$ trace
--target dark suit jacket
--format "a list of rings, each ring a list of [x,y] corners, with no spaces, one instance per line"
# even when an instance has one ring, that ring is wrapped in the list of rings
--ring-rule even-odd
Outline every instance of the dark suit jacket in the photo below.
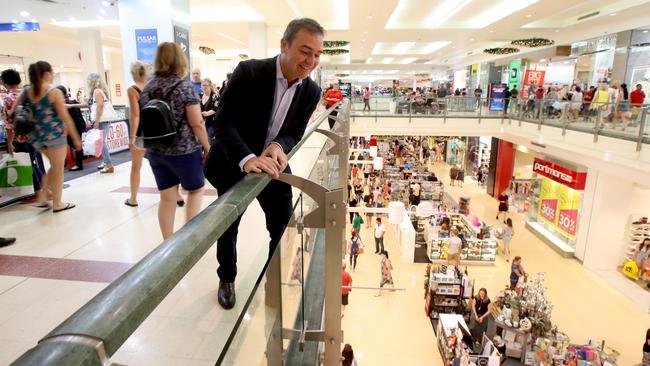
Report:
[[[205,165],[206,178],[219,190],[232,185],[243,176],[238,165],[243,158],[252,153],[259,157],[263,151],[273,106],[276,82],[276,58],[241,61],[234,71],[226,89],[222,94],[215,116],[215,139]],[[282,126],[277,136],[273,141],[281,145],[286,154],[301,140],[310,117],[320,98],[320,89],[312,79],[307,78],[298,86]]]

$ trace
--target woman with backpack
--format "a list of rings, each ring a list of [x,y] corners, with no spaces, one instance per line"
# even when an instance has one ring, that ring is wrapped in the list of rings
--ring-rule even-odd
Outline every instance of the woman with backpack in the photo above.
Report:
[[[154,63],[154,77],[143,87],[139,102],[143,112],[140,117],[146,154],[153,172],[160,195],[158,214],[159,223],[163,238],[167,239],[173,232],[179,185],[189,192],[186,209],[186,222],[192,219],[200,210],[204,184],[203,161],[210,147],[200,108],[200,99],[193,86],[185,77],[188,71],[188,62],[180,46],[171,42],[164,42],[158,46]],[[165,101],[168,106],[165,117],[170,118],[175,130],[173,144],[155,144],[150,141],[148,131],[159,128],[161,123],[160,119],[149,119],[157,113],[155,107],[151,116],[145,113],[149,107],[156,99]]]
[[[55,214],[75,207],[75,204],[62,202],[62,195],[67,142],[64,130],[67,130],[71,137],[76,150],[81,150],[81,141],[73,122],[67,110],[63,94],[60,90],[51,86],[54,79],[54,73],[50,64],[44,61],[39,61],[29,66],[28,73],[31,86],[22,93],[16,102],[16,106],[23,106],[23,111],[14,116],[16,130],[32,129],[28,134],[29,142],[38,150],[47,157],[50,163],[50,167],[42,179],[41,186],[44,188],[50,186],[52,194],[52,209]],[[44,194],[38,201],[44,207],[50,207]],[[21,127],[27,125],[31,128]]]

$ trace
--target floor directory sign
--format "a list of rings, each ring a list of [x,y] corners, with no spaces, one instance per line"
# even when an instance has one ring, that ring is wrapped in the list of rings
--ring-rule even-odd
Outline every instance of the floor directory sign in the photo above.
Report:
[[[135,32],[136,43],[137,59],[142,62],[148,64],[153,64],[158,43],[157,29],[136,29]]]
[[[174,42],[180,46],[188,61],[188,65],[191,61],[190,56],[190,46],[189,33],[188,29],[178,25],[174,25]]]

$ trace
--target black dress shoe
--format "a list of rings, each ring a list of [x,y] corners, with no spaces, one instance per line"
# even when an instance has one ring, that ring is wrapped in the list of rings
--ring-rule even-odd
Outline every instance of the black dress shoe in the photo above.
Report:
[[[235,291],[235,287],[234,282],[224,282],[220,281],[219,285],[218,294],[218,301],[221,306],[226,310],[231,309],[234,307],[236,300]]]
[[[6,237],[0,237],[0,247],[3,247],[8,246],[12,244],[16,241],[16,238]]]

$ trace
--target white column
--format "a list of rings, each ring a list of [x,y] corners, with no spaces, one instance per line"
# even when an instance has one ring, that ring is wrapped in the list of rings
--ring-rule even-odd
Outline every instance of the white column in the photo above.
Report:
[[[102,48],[101,34],[98,29],[80,28],[79,31],[80,49],[83,74],[85,79],[90,73],[97,73],[105,80],[103,53]]]
[[[259,59],[268,57],[267,36],[267,28],[266,23],[260,22],[248,23],[249,31],[249,57]]]
[[[186,29],[191,38],[189,7],[189,0],[157,0],[153,6],[151,1],[133,0],[119,0],[120,25],[125,82],[127,87],[133,83],[130,73],[130,64],[138,59],[138,46],[142,56],[150,45],[146,45],[146,38],[136,42],[136,30],[155,30],[155,32],[148,32],[148,34],[155,34],[157,43],[175,41],[174,32],[174,26]]]

